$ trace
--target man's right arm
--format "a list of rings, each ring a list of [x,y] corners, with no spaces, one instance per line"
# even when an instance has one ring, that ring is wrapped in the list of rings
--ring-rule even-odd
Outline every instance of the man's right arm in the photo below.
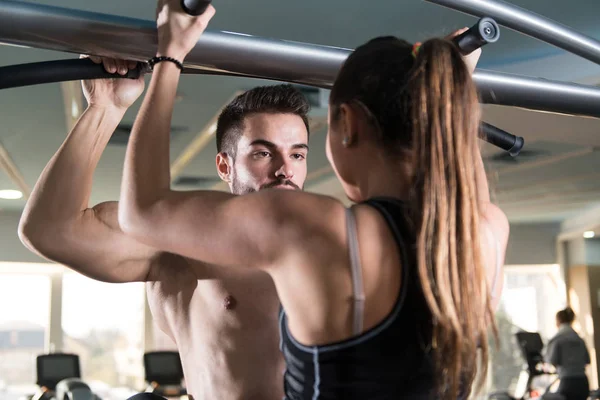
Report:
[[[153,261],[158,258],[159,252],[130,238],[123,233],[118,224],[118,202],[102,203],[90,208],[88,204],[91,192],[94,171],[111,136],[130,104],[118,105],[111,101],[92,101],[64,142],[42,173],[23,212],[19,227],[19,235],[22,241],[29,249],[46,258],[69,267],[91,278],[108,282],[146,281]],[[87,85],[95,85],[95,92],[92,96],[101,97],[110,92],[127,91],[132,104],[143,89],[143,80],[138,82],[116,78],[112,83],[96,81]],[[90,100],[89,90],[85,96]],[[115,85],[122,85],[118,90]]]

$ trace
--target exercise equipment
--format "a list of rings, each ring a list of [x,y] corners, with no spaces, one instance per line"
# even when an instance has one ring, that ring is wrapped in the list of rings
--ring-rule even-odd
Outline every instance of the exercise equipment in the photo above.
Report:
[[[14,65],[0,68],[0,89],[26,86],[75,80],[117,78],[123,78],[138,79],[143,73],[151,71],[146,63],[139,63],[136,69],[128,71],[127,75],[123,76],[108,73],[104,68],[102,64],[96,64],[88,58],[81,59],[70,59]]]
[[[36,356],[36,370],[37,378],[36,383],[40,389],[28,400],[100,400],[100,398],[93,393],[89,386],[81,378],[79,356],[75,354],[61,353],[53,353]]]
[[[90,79],[123,78],[137,79],[143,74],[151,72],[151,69],[145,61],[139,62],[137,68],[129,71],[126,75],[121,75],[108,73],[101,64],[97,64],[88,59],[68,59],[62,60],[14,65],[0,68],[0,89],[4,89],[25,86],[74,80]],[[467,55],[476,49],[490,43],[497,41],[500,33],[498,25],[491,18],[482,18],[471,28],[455,38],[453,40],[463,55]],[[200,15],[212,1],[182,0],[182,5],[186,11],[192,15]],[[208,71],[186,68],[181,73],[188,74],[194,73],[207,74],[212,74]],[[245,76],[240,74],[235,76]]]
[[[3,0],[0,4],[0,43],[54,50],[79,54],[90,54],[145,62],[156,54],[156,22],[10,0]],[[207,71],[212,74],[242,76],[282,81],[325,88],[330,88],[339,68],[351,50],[342,48],[279,40],[229,32],[218,32],[207,30],[186,58],[184,65],[190,69]],[[482,103],[521,107],[535,110],[568,114],[600,117],[600,88],[490,71],[476,70],[473,77],[479,89]],[[497,2],[490,0],[477,0],[484,3],[493,11]],[[552,35],[552,31],[546,25],[538,28],[546,35]],[[489,17],[495,18],[495,12],[490,12]],[[578,33],[564,27],[568,33]],[[525,20],[521,24],[534,24]],[[120,39],[127,36],[126,41]]]
[[[101,64],[97,64],[88,59],[76,59],[74,60],[63,60],[16,65],[0,68],[0,89],[66,81],[86,79],[125,78],[136,79],[151,70],[146,62],[138,62],[136,69],[128,71],[127,75],[109,74]],[[453,39],[462,54],[467,54],[484,45],[497,41],[499,37],[499,27],[491,18],[482,18],[473,26],[462,34]],[[506,151],[515,156],[519,153],[524,144],[524,139],[513,135],[489,124],[484,124],[481,131],[480,138]],[[182,6],[185,11],[193,15],[198,15],[205,11],[211,0],[182,0]],[[202,71],[184,68],[183,73],[197,73]]]
[[[203,14],[211,3],[213,0],[182,0],[181,2],[182,8],[185,12],[191,15],[196,16]]]
[[[496,42],[500,36],[500,28],[494,20],[490,18],[484,17],[479,20],[476,24],[460,35],[454,38],[453,41],[457,46],[463,55],[467,55],[471,53],[475,50],[487,44]]]
[[[101,64],[97,64],[88,59],[71,59],[32,63],[0,67],[0,89],[20,87],[41,84],[75,80],[92,79],[121,78],[137,79],[143,74],[152,72],[146,61],[139,62],[136,69],[129,70],[126,75],[112,74],[107,72]],[[496,42],[500,35],[500,28],[492,18],[483,18],[462,34],[452,39],[462,54],[467,55],[473,51],[487,44]],[[211,1],[191,1],[182,0],[182,5],[187,12],[192,15],[202,14]],[[213,72],[184,67],[183,74],[217,74]],[[238,76],[245,76],[242,74],[234,74]]]
[[[156,22],[11,0],[3,0],[0,4],[0,43],[53,50],[79,54],[90,54],[145,62],[156,54]],[[214,74],[269,79],[325,88],[330,88],[340,66],[352,50],[348,49],[272,39],[231,32],[218,32],[207,30],[185,59],[185,67]],[[541,111],[584,116],[600,117],[600,88],[499,72],[478,70],[473,75],[483,103],[518,107]],[[525,10],[519,10],[519,19],[506,20],[511,28],[552,44],[563,45],[567,50],[584,49],[589,58],[600,60],[600,43],[569,28]],[[502,22],[506,16],[504,11],[509,5],[495,0],[434,0],[457,9],[463,3],[472,5],[474,12],[485,9],[484,15]]]
[[[513,135],[495,126],[485,122],[481,122],[481,132],[479,137],[491,144],[496,146],[508,152],[510,155],[514,157],[518,155],[524,146],[524,138],[522,137]]]
[[[145,372],[145,380],[150,384],[146,391],[166,398],[173,397],[178,398],[187,394],[186,388],[182,384],[184,377],[183,370],[179,353],[175,351],[157,351],[153,352],[145,352],[143,361]]]
[[[79,356],[75,354],[63,353],[51,353],[37,356],[36,363],[37,384],[42,387],[46,387],[54,391],[56,387],[61,380],[71,378],[81,378]]]
[[[96,400],[97,398],[90,388],[85,382],[78,378],[68,378],[64,379],[57,383],[55,394],[55,400]]]
[[[600,65],[600,42],[592,38],[577,32],[564,25],[558,23],[550,19],[511,4],[503,1],[477,0],[424,0],[431,3],[439,5],[461,12],[478,17],[489,16],[505,27],[548,43],[589,60]]]
[[[544,362],[543,351],[544,345],[540,334],[536,332],[532,332],[520,331],[515,334],[516,341],[525,361],[525,365],[519,376],[519,380],[514,394],[512,395],[505,391],[491,393],[488,397],[488,400],[527,400],[531,399],[556,400],[565,400],[563,396],[550,392],[550,388],[559,380],[554,371],[548,368],[549,366]],[[543,393],[539,393],[533,387],[534,379],[544,375],[555,377],[551,384],[546,386]]]

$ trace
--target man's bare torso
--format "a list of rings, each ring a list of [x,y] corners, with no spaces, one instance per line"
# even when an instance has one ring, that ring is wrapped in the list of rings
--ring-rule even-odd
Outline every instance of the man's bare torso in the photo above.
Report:
[[[283,395],[283,380],[284,362],[279,349],[278,315],[279,303],[271,278],[264,272],[235,270],[221,267],[206,267],[206,279],[198,280],[185,261],[179,257],[168,255],[158,262],[153,269],[151,282],[146,285],[149,304],[154,318],[160,328],[174,340],[181,355],[188,392],[197,400],[217,399],[222,400],[282,399]]]

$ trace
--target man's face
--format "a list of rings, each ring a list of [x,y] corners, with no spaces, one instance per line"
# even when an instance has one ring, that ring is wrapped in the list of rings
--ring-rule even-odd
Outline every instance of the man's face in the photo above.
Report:
[[[239,195],[270,188],[302,190],[307,173],[306,159],[308,151],[308,133],[303,121],[299,116],[292,114],[258,113],[247,116],[244,121],[244,131],[238,142],[236,156],[233,165],[229,165],[229,179],[231,192]]]

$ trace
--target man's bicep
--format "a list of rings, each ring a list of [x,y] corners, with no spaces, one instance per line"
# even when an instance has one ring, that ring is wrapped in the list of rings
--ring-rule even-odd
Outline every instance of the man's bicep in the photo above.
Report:
[[[108,282],[125,282],[146,281],[152,264],[158,257],[160,253],[155,249],[140,243],[129,237],[119,228],[117,217],[118,204],[114,201],[100,204],[84,211],[81,217],[70,226],[68,233],[63,233],[60,239],[64,241],[61,251],[56,251],[54,257],[59,262],[93,279]]]

